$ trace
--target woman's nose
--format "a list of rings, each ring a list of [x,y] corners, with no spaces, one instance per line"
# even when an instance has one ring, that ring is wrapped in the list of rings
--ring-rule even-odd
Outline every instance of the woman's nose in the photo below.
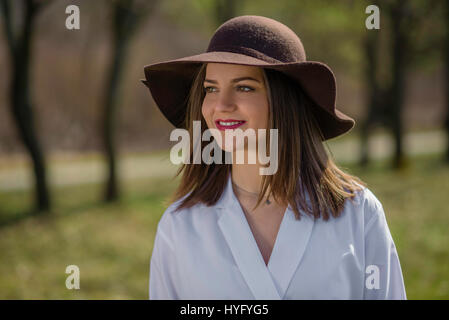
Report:
[[[217,111],[225,111],[232,110],[236,108],[236,102],[232,94],[228,91],[223,91],[218,93],[218,98],[216,102],[215,107]]]

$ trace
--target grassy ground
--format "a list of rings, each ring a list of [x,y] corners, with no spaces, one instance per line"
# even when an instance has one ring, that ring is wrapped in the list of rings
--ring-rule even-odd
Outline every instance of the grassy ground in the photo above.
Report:
[[[13,298],[28,299],[146,299],[148,295],[148,282],[149,262],[157,223],[165,207],[163,200],[175,188],[175,183],[163,179],[156,181],[134,181],[131,185],[124,184],[124,198],[120,203],[113,205],[103,205],[97,203],[101,193],[100,185],[87,185],[54,189],[55,208],[50,216],[42,217],[32,216],[15,221],[11,219],[16,215],[23,217],[31,201],[28,192],[16,192],[0,195],[3,221],[0,227],[0,250],[2,254],[0,266],[0,298],[7,299]],[[80,268],[80,290],[67,290],[65,286],[65,268],[73,263]]]
[[[95,184],[61,187],[53,190],[55,205],[53,212],[47,216],[28,216],[27,211],[33,201],[28,191],[0,192],[0,299],[148,299],[148,287],[149,263],[157,223],[166,206],[164,201],[176,187],[176,181],[162,178],[127,181],[123,186],[124,197],[120,203],[113,205],[98,204],[101,193],[101,185]],[[391,232],[397,246],[409,299],[449,299],[449,210],[446,203],[449,187],[449,167],[440,165],[439,156],[418,156],[413,158],[409,168],[401,172],[390,172],[385,161],[378,161],[367,169],[362,169],[352,165],[341,165],[364,180],[383,204]],[[73,263],[80,268],[80,290],[68,290],[65,286],[65,268]]]

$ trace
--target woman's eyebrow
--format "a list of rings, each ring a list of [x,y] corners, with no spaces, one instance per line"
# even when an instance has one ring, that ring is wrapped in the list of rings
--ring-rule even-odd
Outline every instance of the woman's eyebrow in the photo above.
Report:
[[[261,83],[260,81],[252,77],[238,77],[240,78],[236,78],[230,81],[233,83],[234,83],[245,80],[250,80],[255,81]],[[208,82],[216,84],[219,83],[216,80],[206,79],[205,78],[204,82]]]

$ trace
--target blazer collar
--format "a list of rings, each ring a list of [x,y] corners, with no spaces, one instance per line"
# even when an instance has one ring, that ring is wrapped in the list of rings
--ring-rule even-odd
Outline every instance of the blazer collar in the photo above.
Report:
[[[285,211],[268,265],[266,266],[240,204],[233,191],[231,178],[230,174],[225,189],[221,197],[215,206],[218,212],[218,224],[231,251],[237,265],[256,300],[276,300],[284,297],[292,278],[300,263],[306,249],[314,224],[313,218],[301,212],[301,220],[296,220],[293,211],[289,205]]]

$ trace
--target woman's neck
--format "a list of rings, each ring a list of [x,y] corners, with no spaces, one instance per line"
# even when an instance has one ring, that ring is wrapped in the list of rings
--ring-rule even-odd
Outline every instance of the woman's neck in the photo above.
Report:
[[[262,177],[259,173],[260,166],[256,164],[237,164],[233,163],[232,166],[232,180],[236,185],[249,192],[257,194],[261,192]]]

